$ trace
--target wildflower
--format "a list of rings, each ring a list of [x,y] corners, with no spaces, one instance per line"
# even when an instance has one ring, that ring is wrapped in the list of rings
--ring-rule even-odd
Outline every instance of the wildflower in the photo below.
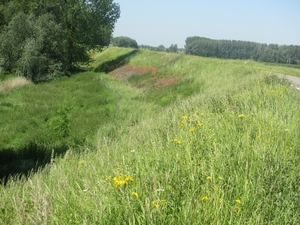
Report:
[[[110,176],[105,179],[106,182],[110,182],[111,181],[111,177]]]
[[[151,201],[153,202],[151,204],[153,208],[158,208],[162,205],[166,204],[166,200],[162,200],[158,199],[158,200]]]
[[[204,196],[200,199],[203,201],[208,201],[209,199],[209,197],[208,196]]]
[[[212,180],[212,177],[211,176],[207,176],[207,180]]]
[[[239,119],[240,117],[242,119],[247,117],[243,114],[238,115]]]
[[[218,180],[223,180],[223,177],[222,176],[218,176]]]
[[[234,212],[236,212],[240,211],[241,208],[240,207],[236,205],[234,209]]]
[[[121,172],[123,170],[120,168],[116,168],[112,171],[116,174],[117,174]]]
[[[161,188],[159,189],[154,190],[157,192],[164,192],[165,190]]]
[[[113,180],[115,187],[121,187],[134,181],[133,177],[129,175],[119,175],[121,176],[117,176],[113,178]]]
[[[177,144],[181,144],[181,141],[175,138],[175,139],[172,140],[173,143]]]
[[[78,168],[80,168],[84,165],[85,161],[84,160],[80,160],[78,163]]]
[[[241,200],[240,199],[236,199],[235,201],[237,204],[241,204]]]
[[[192,128],[188,131],[192,133],[196,131],[196,128]]]
[[[137,192],[133,192],[130,194],[134,197],[138,197],[138,193]]]
[[[185,120],[189,118],[188,117],[187,115],[183,115],[182,118],[183,119]]]
[[[203,125],[204,124],[199,122],[197,125],[198,127],[202,127]]]

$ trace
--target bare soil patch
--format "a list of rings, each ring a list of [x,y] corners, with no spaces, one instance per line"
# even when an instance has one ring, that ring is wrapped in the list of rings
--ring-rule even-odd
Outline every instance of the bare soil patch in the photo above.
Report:
[[[109,73],[110,76],[122,81],[127,81],[130,77],[134,76],[143,75],[147,73],[153,75],[147,79],[146,79],[139,83],[134,85],[135,86],[140,89],[146,90],[152,88],[161,88],[172,84],[178,81],[179,79],[178,77],[174,75],[165,77],[160,77],[154,75],[160,70],[158,68],[152,67],[135,67],[129,64],[127,64],[123,66],[116,69]]]
[[[139,68],[141,67],[135,67],[128,64],[116,69],[109,73],[110,75],[111,76],[119,80],[125,81],[126,80],[132,76],[146,74],[144,73],[149,73],[154,74],[158,72],[158,69],[153,67],[145,67]]]

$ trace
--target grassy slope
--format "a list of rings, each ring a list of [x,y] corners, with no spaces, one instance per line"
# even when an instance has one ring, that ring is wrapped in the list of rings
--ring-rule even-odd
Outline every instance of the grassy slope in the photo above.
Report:
[[[128,62],[134,67],[158,67],[157,77],[178,76],[178,82],[165,88],[142,90],[136,89],[144,79],[131,79],[124,83],[101,74],[101,82],[118,100],[118,108],[119,112],[112,122],[101,128],[96,136],[94,145],[96,150],[86,147],[84,152],[79,154],[69,150],[63,158],[57,159],[44,170],[30,177],[29,181],[11,182],[5,187],[0,187],[0,223],[7,224],[132,224],[199,224],[241,224],[298,224],[300,219],[299,204],[299,154],[300,144],[298,139],[300,111],[299,94],[285,82],[265,75],[271,71],[275,73],[283,73],[276,67],[266,66],[253,62],[213,59],[154,52],[143,50],[134,55]],[[105,58],[113,59],[120,53],[120,49],[112,48],[97,57],[94,67],[104,62]],[[292,69],[286,68],[287,74],[298,73]],[[121,49],[125,53],[130,50]],[[150,77],[145,76],[145,82]]]

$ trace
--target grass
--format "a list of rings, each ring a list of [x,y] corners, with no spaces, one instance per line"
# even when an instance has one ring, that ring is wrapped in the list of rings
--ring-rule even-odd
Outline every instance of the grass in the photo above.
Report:
[[[22,77],[15,77],[10,79],[9,79],[5,81],[0,84],[0,91],[2,92],[6,92],[12,89],[21,87],[25,85],[32,83],[26,79]]]
[[[131,78],[123,83],[101,73],[100,82],[114,98],[112,105],[119,111],[99,128],[93,139],[93,145],[82,147],[80,154],[71,147],[63,156],[54,159],[42,170],[18,181],[9,180],[6,185],[0,187],[0,223],[7,224],[200,224],[242,224],[298,224],[300,216],[299,156],[300,143],[298,138],[300,117],[299,92],[292,88],[285,80],[269,75],[269,67],[252,62],[204,58],[180,55],[181,59],[173,60],[179,55],[153,52],[143,50],[135,54],[128,63],[137,67],[155,67],[159,69],[156,76],[161,77],[178,76],[178,82],[166,87],[157,87],[154,92],[151,85],[148,90],[137,88],[137,83],[147,80]],[[172,98],[167,104],[161,104],[162,97]],[[62,85],[63,81],[45,84],[50,86]],[[70,92],[68,88],[75,84],[65,83],[64,88]],[[17,93],[33,87],[28,86],[15,91]],[[191,93],[186,94],[185,86],[192,89]],[[276,66],[272,73],[279,73]],[[116,47],[110,51],[118,52]],[[87,72],[96,77],[100,75]],[[89,83],[85,80],[79,83]]]

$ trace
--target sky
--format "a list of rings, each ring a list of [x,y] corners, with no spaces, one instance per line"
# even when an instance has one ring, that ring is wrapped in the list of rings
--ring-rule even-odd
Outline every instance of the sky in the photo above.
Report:
[[[177,44],[179,48],[184,48],[186,37],[197,36],[220,40],[236,40],[249,41],[268,44],[291,45],[300,45],[300,0],[113,0],[120,5],[121,15],[116,24],[113,37],[124,36],[129,37],[137,41],[138,45],[148,45],[156,47],[160,45],[168,47],[172,44]]]

